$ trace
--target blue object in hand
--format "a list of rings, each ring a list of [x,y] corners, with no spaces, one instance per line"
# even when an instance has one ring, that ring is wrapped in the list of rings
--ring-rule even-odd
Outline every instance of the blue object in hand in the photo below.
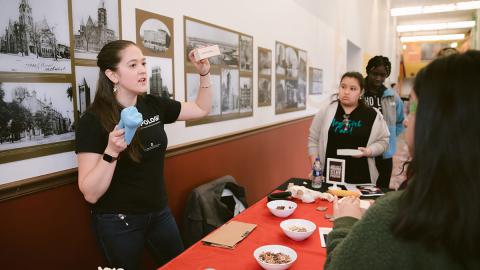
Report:
[[[138,112],[137,108],[134,106],[129,106],[131,107],[124,108],[121,112],[121,117],[118,126],[118,128],[122,129],[123,127],[125,130],[125,140],[128,146],[130,144],[132,140],[137,128],[142,124],[143,118],[142,114]]]

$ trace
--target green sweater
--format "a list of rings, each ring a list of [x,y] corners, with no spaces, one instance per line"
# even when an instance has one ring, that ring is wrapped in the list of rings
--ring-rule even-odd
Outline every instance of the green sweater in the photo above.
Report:
[[[393,221],[400,202],[402,191],[395,191],[387,194],[375,202],[365,214],[361,220],[351,217],[345,217],[339,218],[334,221],[334,227],[332,231],[328,236],[327,247],[327,258],[324,269],[386,269],[390,270],[401,269],[480,269],[480,256],[464,265],[460,265],[452,261],[445,253],[429,251],[417,242],[408,242],[396,238],[390,228]]]

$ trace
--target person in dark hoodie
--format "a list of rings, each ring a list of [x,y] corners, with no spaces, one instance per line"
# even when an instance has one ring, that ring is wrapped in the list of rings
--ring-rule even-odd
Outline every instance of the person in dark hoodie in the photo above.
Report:
[[[396,138],[404,129],[403,123],[404,119],[403,108],[403,103],[401,99],[394,89],[388,88],[384,85],[385,79],[388,78],[391,72],[391,64],[388,58],[383,56],[375,56],[369,60],[366,69],[367,74],[365,86],[365,92],[364,99],[366,104],[379,110],[383,115],[388,127],[390,133],[389,144],[389,149],[381,156],[374,158],[379,175],[376,184],[378,187],[389,188],[393,163],[392,158],[396,150]]]

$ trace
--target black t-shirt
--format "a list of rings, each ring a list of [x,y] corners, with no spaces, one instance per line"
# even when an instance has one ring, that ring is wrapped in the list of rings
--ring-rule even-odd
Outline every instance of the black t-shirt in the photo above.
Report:
[[[370,91],[365,91],[364,98],[365,103],[369,106],[375,108],[377,108],[382,114],[382,108],[381,101],[383,94],[387,87],[383,86],[382,87],[378,93],[374,93]]]
[[[326,158],[335,158],[345,160],[345,182],[354,184],[371,183],[369,170],[368,169],[368,162],[366,157],[357,158],[346,156],[337,156],[337,149],[356,149],[359,147],[366,147],[376,115],[376,111],[374,109],[361,105],[354,109],[348,117],[348,126],[346,126],[345,120],[347,117],[344,117],[345,111],[339,103],[336,113],[329,129],[326,153]],[[324,167],[324,172],[327,170]]]
[[[168,141],[164,128],[164,124],[172,123],[176,121],[180,113],[181,103],[171,99],[148,95],[138,97],[136,107],[143,117],[143,122],[136,132],[142,146],[141,159],[139,163],[133,161],[126,155],[121,155],[117,162],[110,186],[106,192],[92,207],[96,213],[113,213],[117,212],[130,213],[142,213],[161,210],[166,206],[167,202],[163,173],[165,153]],[[91,112],[87,112],[81,118],[76,133],[76,153],[87,152],[103,154],[108,143],[108,132],[102,127],[96,115]]]

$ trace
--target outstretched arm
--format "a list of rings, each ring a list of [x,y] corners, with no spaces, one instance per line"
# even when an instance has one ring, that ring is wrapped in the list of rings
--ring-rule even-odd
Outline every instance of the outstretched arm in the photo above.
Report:
[[[210,64],[207,58],[199,61],[196,61],[193,54],[193,49],[188,55],[189,59],[194,65],[196,69],[200,76],[200,84],[198,94],[196,100],[193,102],[181,102],[181,110],[179,115],[178,120],[190,120],[203,117],[207,115],[210,111],[212,102],[212,86],[210,78]]]

